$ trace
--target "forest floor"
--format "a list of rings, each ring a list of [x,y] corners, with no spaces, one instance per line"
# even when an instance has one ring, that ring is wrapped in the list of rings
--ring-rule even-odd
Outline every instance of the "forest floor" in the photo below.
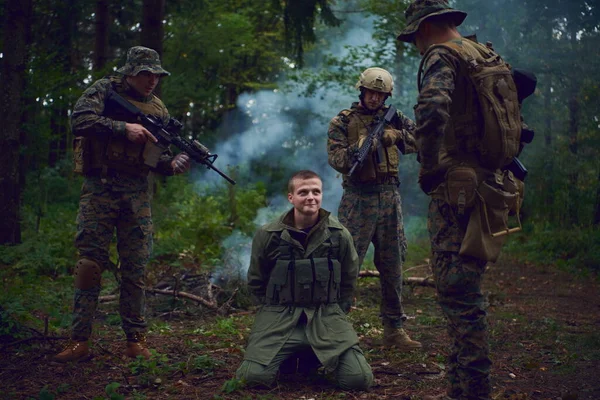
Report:
[[[380,344],[382,331],[378,319],[379,284],[377,278],[361,278],[356,305],[350,317],[361,339],[361,345],[374,371],[375,384],[368,392],[344,392],[336,389],[323,378],[310,380],[294,375],[281,376],[278,385],[270,389],[244,389],[233,376],[243,357],[243,348],[253,320],[253,312],[238,310],[225,317],[198,310],[199,306],[179,301],[165,312],[163,295],[149,298],[150,344],[158,354],[150,361],[130,361],[122,356],[124,344],[114,303],[101,304],[93,344],[94,359],[76,364],[58,365],[49,361],[64,343],[58,340],[31,341],[4,347],[0,353],[0,398],[9,399],[316,399],[419,399],[426,395],[443,393],[445,388],[444,363],[449,343],[444,320],[436,301],[434,289],[426,287],[405,288],[405,309],[410,318],[405,326],[411,337],[424,343],[423,350],[406,353],[383,348]],[[492,368],[493,399],[600,399],[600,283],[596,277],[576,275],[550,267],[527,265],[505,260],[489,267],[483,287],[488,298]],[[410,276],[427,276],[427,267],[409,270]]]

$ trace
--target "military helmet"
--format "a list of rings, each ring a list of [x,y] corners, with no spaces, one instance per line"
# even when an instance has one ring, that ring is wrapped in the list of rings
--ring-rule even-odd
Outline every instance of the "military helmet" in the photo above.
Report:
[[[391,75],[387,70],[380,68],[376,67],[372,67],[367,69],[361,73],[358,81],[355,86],[357,89],[364,88],[384,93],[391,95],[393,88],[393,79]]]
[[[421,23],[428,18],[440,15],[444,15],[448,19],[453,21],[456,26],[460,26],[468,14],[463,11],[451,8],[448,3],[448,0],[416,0],[405,10],[406,26],[403,31],[401,31],[397,37],[397,40],[410,43],[414,41],[414,37]]]
[[[116,71],[122,74],[129,76],[135,76],[142,71],[148,71],[157,75],[166,76],[170,75],[170,73],[162,68],[160,58],[158,54],[155,50],[141,46],[134,46],[128,50],[126,64]]]

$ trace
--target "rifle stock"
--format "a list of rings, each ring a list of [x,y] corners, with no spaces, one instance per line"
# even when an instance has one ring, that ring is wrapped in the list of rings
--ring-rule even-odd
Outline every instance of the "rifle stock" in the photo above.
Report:
[[[162,122],[155,117],[144,113],[113,90],[111,90],[105,100],[105,104],[112,104],[124,110],[132,116],[137,118],[140,124],[154,135],[158,140],[157,145],[166,148],[171,144],[187,154],[196,162],[203,165],[217,173],[231,184],[235,186],[236,182],[230,177],[213,165],[218,155],[210,153],[209,149],[196,140],[191,141],[181,136],[177,133],[171,132],[164,128]],[[178,121],[177,124],[181,125]]]

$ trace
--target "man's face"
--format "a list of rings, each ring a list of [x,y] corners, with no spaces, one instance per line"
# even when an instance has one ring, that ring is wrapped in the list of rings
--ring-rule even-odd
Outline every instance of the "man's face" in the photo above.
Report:
[[[364,96],[363,94],[362,105],[370,111],[375,111],[382,107],[387,97],[386,93],[376,91],[369,89],[364,88],[363,90]]]
[[[420,30],[415,33],[413,44],[414,44],[417,48],[418,49],[421,56],[423,56],[427,48],[423,35],[420,31]]]
[[[293,184],[294,188],[292,193],[288,193],[288,201],[294,206],[295,212],[307,216],[316,215],[321,207],[322,197],[322,181],[317,178],[312,178],[310,179],[294,179]]]
[[[137,75],[133,76],[128,76],[127,79],[128,84],[136,90],[136,91],[143,96],[149,96],[153,92],[160,80],[160,75],[152,73],[148,71],[140,71]]]
[[[413,44],[416,46],[419,51],[421,56],[423,56],[428,48],[432,43],[430,43],[431,39],[430,38],[432,34],[432,27],[429,21],[423,21],[420,25],[414,36]]]

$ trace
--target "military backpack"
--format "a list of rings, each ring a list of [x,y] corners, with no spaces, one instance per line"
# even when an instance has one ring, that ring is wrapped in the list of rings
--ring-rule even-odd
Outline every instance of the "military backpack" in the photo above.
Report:
[[[456,141],[466,141],[472,144],[466,147],[471,148],[477,153],[481,166],[491,169],[501,168],[509,164],[518,153],[520,149],[522,122],[516,86],[512,76],[510,66],[491,48],[491,44],[487,46],[465,38],[431,46],[424,55],[419,70],[418,82],[420,91],[422,85],[421,77],[425,63],[432,50],[442,48],[447,49],[459,59],[468,75],[468,79],[476,92],[476,101],[465,101],[464,109],[453,123],[458,124],[455,129]],[[471,109],[475,104],[478,109]],[[472,135],[476,137],[463,137]]]

